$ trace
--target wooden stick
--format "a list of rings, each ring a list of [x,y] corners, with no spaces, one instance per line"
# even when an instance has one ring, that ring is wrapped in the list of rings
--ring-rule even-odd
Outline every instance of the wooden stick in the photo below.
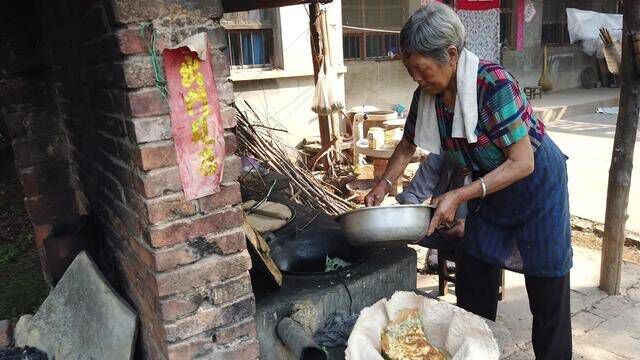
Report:
[[[332,215],[336,215],[354,208],[356,206],[333,192],[339,189],[316,178],[308,168],[296,162],[291,161],[290,154],[278,140],[270,134],[271,127],[263,121],[250,104],[246,103],[248,112],[238,109],[238,116],[237,137],[240,151],[267,164],[275,171],[289,178],[291,186],[295,193],[292,199],[314,208],[318,208]],[[249,121],[248,114],[252,114],[253,122]]]

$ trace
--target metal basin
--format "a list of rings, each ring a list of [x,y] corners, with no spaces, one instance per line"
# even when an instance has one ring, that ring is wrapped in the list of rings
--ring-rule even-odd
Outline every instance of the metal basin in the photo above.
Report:
[[[349,243],[355,246],[376,247],[403,245],[417,242],[425,236],[427,232],[432,213],[432,208],[426,205],[395,205],[393,206],[385,206],[361,208],[344,213],[335,219],[340,223],[344,235]]]

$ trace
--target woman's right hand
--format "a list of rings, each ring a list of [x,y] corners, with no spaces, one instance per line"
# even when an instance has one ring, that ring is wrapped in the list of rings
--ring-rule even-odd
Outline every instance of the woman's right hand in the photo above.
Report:
[[[383,180],[379,180],[374,186],[370,192],[365,196],[365,206],[368,207],[377,206],[381,204],[384,199],[387,193],[387,183]]]

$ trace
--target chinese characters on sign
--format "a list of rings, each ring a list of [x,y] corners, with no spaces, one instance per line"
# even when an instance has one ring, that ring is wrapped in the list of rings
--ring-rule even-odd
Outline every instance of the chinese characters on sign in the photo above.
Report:
[[[200,70],[200,62],[198,58],[194,58],[189,55],[184,55],[184,61],[180,67],[181,83],[183,88],[188,91],[183,101],[188,115],[195,119],[191,124],[191,129],[192,141],[203,145],[200,155],[201,162],[199,169],[200,173],[205,176],[209,176],[214,175],[218,165],[213,150],[216,140],[211,137],[208,130],[208,120],[210,113],[206,90],[204,86],[204,78]]]
[[[186,199],[191,200],[218,192],[222,176],[225,153],[223,129],[218,100],[210,59],[207,36],[203,33],[189,38],[175,48],[164,50],[163,57],[169,92],[172,129],[182,185]]]

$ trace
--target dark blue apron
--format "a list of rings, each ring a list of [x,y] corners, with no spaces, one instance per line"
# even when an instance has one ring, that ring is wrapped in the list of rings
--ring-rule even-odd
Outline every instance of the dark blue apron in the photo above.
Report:
[[[566,275],[572,265],[571,230],[568,195],[566,157],[546,133],[540,146],[534,153],[535,167],[532,174],[502,190],[486,196],[484,200],[471,200],[465,226],[464,249],[470,254],[488,263],[527,275],[545,277],[558,277]],[[474,179],[485,174],[474,173]]]

